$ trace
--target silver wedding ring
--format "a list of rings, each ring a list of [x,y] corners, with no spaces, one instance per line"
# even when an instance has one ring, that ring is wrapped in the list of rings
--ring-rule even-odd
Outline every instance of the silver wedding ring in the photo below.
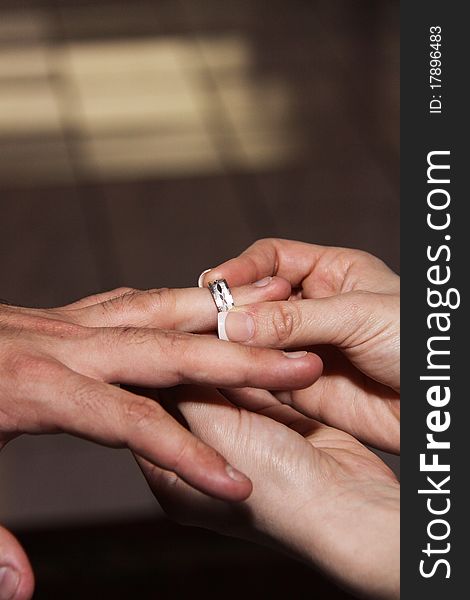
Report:
[[[209,282],[208,287],[210,291],[218,311],[219,312],[225,312],[229,310],[234,307],[234,303],[232,295],[229,287],[225,279],[221,279],[213,282]]]

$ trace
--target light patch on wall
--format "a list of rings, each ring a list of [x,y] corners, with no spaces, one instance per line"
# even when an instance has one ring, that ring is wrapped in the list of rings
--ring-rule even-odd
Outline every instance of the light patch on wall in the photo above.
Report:
[[[302,150],[302,136],[293,119],[294,106],[288,84],[274,75],[261,75],[255,70],[256,58],[248,41],[239,35],[216,36],[199,38],[185,36],[69,42],[47,46],[42,41],[26,48],[8,47],[0,60],[0,180],[14,185],[73,180],[117,180],[141,178],[181,177],[197,174],[216,174],[228,169],[247,170],[265,169],[292,161]]]

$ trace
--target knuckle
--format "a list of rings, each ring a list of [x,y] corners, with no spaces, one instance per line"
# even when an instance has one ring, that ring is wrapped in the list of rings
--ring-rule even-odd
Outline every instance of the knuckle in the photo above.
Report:
[[[180,374],[180,368],[182,369],[187,364],[191,362],[192,350],[192,342],[194,338],[194,335],[189,333],[170,330],[158,330],[155,336],[157,340],[161,351],[170,359],[169,362]]]
[[[8,355],[3,361],[3,369],[4,373],[15,379],[22,381],[43,381],[56,376],[59,367],[56,362],[48,358],[23,351],[19,351]]]
[[[120,354],[124,350],[129,357],[142,355],[146,348],[161,364],[161,377],[168,385],[181,382],[191,363],[190,340],[192,334],[152,328],[126,327],[102,328],[94,333],[98,338],[98,343],[101,348],[107,348],[109,352]]]
[[[121,286],[110,291],[109,294],[115,297],[118,297],[126,294],[133,293],[137,292],[138,291],[134,288],[129,287],[125,286]]]
[[[250,387],[249,378],[252,373],[258,371],[260,362],[263,360],[266,349],[255,346],[245,345],[247,346],[243,346],[243,352],[246,359],[244,368],[244,372],[246,377],[243,383],[243,387]],[[238,375],[234,374],[233,380],[236,381]]]
[[[8,334],[10,338],[19,338],[23,335],[30,335],[47,336],[63,338],[68,337],[73,337],[82,334],[86,328],[73,320],[69,314],[64,314],[61,309],[31,309],[16,312],[12,312],[4,314],[0,322],[0,326],[1,330]]]
[[[271,318],[271,322],[272,330],[276,340],[281,346],[291,340],[299,324],[300,316],[297,306],[292,302],[284,302],[278,304],[272,313]]]
[[[375,311],[371,308],[375,301],[375,294],[364,291],[356,292],[345,294],[345,298],[346,302],[341,303],[341,310],[343,327],[338,332],[338,336],[335,342],[342,347],[356,343],[361,331],[368,331]]]
[[[356,250],[355,252],[358,259],[360,259],[365,263],[374,264],[383,264],[381,260],[376,256],[369,252],[364,250]]]
[[[262,255],[267,254],[265,255],[270,255],[273,248],[277,248],[278,246],[282,244],[282,240],[278,238],[269,237],[259,239],[252,244],[247,250],[249,254],[252,250]]]
[[[102,306],[105,311],[112,313],[122,313],[126,314],[135,304],[140,292],[137,290],[131,288],[124,292],[110,298],[103,302]]]
[[[180,447],[173,461],[172,468],[176,473],[188,472],[188,466],[197,462],[200,466],[204,465],[208,469],[212,468],[220,458],[219,453],[213,448],[209,446],[203,441],[191,433],[185,432],[182,438]]]
[[[175,305],[176,300],[174,290],[169,288],[158,288],[160,289],[149,290],[145,293],[147,297],[149,304],[149,308],[157,312],[169,310],[173,309]]]
[[[133,398],[125,405],[123,418],[126,425],[131,425],[132,428],[142,430],[150,427],[154,427],[162,422],[166,415],[166,413],[162,407],[157,403],[145,397],[137,397]]]
[[[100,336],[114,349],[123,346],[133,346],[150,342],[155,340],[156,337],[153,331],[149,329],[130,326],[118,326],[120,327],[108,328],[101,328],[98,334]]]
[[[380,259],[365,251],[357,249],[341,248],[334,248],[322,264],[323,278],[326,282],[331,281],[332,291],[336,293],[338,289],[343,293],[347,293],[357,289],[362,280],[362,275],[368,272],[381,262]]]
[[[174,291],[168,288],[161,288],[157,289],[134,291],[131,292],[122,296],[123,302],[127,308],[134,308],[138,310],[145,311],[158,312],[172,308],[174,301]]]
[[[254,246],[258,245],[259,246],[270,245],[268,246],[274,245],[283,241],[279,238],[273,237],[265,237],[257,240],[253,245]]]
[[[181,465],[185,463],[189,454],[191,458],[194,454],[197,455],[197,441],[189,436],[187,436],[182,442],[180,448],[173,461],[172,467],[175,472],[179,473],[181,469]]]
[[[345,249],[341,249],[348,257],[349,258],[366,260],[375,259],[373,255],[366,251],[361,249],[349,248]]]
[[[357,249],[349,250],[349,257],[350,261],[355,263],[361,265],[361,267],[367,269],[382,268],[386,267],[385,263],[381,259],[369,252],[363,250]]]
[[[88,305],[99,304],[104,304],[109,301],[120,297],[128,293],[132,293],[137,291],[133,288],[125,286],[121,286],[106,292],[93,294],[87,296],[78,302],[84,302]]]
[[[103,311],[112,313],[117,311],[118,312],[125,309],[128,305],[131,298],[138,294],[139,290],[127,286],[117,288],[105,294],[98,294],[96,297],[96,303],[102,307]]]
[[[48,357],[37,355],[27,351],[15,349],[17,351],[8,353],[0,359],[0,397],[4,396],[15,399],[20,411],[24,403],[42,396],[37,392],[41,387],[45,390],[51,389],[63,380],[64,367],[59,363]]]
[[[106,402],[104,391],[101,386],[97,386],[95,382],[83,380],[79,384],[75,385],[71,399],[73,403],[86,413],[92,412],[97,414],[102,411],[102,407]]]
[[[103,305],[104,309],[116,313],[120,313],[125,317],[131,316],[135,319],[138,318],[139,322],[145,325],[149,320],[149,316],[163,312],[171,314],[174,308],[176,300],[174,291],[167,288],[161,288],[162,289],[142,290],[130,289],[120,295],[106,301]]]

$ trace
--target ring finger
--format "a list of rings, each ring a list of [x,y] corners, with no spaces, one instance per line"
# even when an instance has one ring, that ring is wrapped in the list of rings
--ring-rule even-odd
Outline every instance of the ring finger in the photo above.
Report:
[[[72,305],[61,310],[67,319],[86,327],[153,327],[197,333],[215,330],[217,326],[217,310],[209,290],[205,288],[186,288],[184,289],[173,289],[133,290],[115,295],[106,296],[103,301],[87,306],[72,307]],[[279,277],[266,277],[256,283],[232,289],[232,294],[236,305],[248,304],[288,299],[291,292],[290,284],[284,279]]]

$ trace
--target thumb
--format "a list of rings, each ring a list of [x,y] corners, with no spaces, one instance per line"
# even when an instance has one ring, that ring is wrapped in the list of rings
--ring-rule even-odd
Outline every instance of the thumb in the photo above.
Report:
[[[0,526],[0,600],[29,600],[32,596],[34,588],[34,577],[30,563],[22,547],[13,535],[4,528]]]
[[[399,333],[400,309],[398,296],[360,291],[356,291],[324,298],[262,303],[234,308],[218,316],[219,338],[249,345],[276,348],[300,348],[322,345],[335,346],[343,352],[354,366],[373,379],[398,391],[400,387],[399,376]],[[297,352],[286,353],[293,358],[299,356]]]
[[[358,343],[363,334],[370,335],[369,327],[373,322],[373,313],[376,312],[377,304],[373,294],[353,292],[319,299],[312,299],[262,303],[238,307],[218,314],[218,332],[221,339],[258,346],[274,348],[295,348],[313,345],[329,344],[345,349]]]

